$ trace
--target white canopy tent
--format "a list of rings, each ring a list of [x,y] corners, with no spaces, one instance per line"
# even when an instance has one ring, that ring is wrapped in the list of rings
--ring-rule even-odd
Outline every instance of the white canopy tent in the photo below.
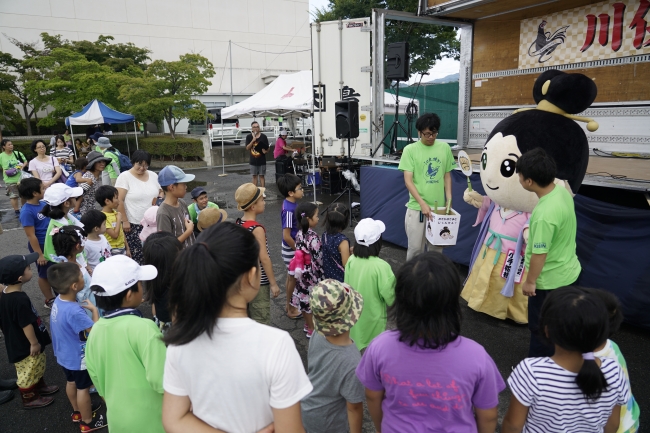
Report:
[[[226,119],[235,117],[260,116],[288,116],[292,114],[309,115],[313,109],[313,91],[311,71],[302,71],[290,74],[282,74],[266,87],[254,95],[239,103],[221,110],[221,116]]]
[[[312,71],[301,71],[290,74],[282,74],[266,87],[254,95],[239,103],[221,110],[222,126],[223,131],[223,119],[238,117],[264,117],[268,116],[281,117],[296,115],[303,116],[311,115],[313,111],[313,96]],[[314,175],[312,179],[314,190],[314,202],[316,202],[316,187],[315,160],[312,152],[312,169],[308,170]],[[225,175],[225,164],[224,139],[222,133],[222,170]]]

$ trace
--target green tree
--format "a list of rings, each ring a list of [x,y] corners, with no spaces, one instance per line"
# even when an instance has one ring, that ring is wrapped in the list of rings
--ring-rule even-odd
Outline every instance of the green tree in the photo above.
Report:
[[[110,107],[118,110],[122,109],[122,101],[118,98],[120,86],[125,83],[128,76],[124,73],[118,73],[108,66],[99,64],[95,61],[88,61],[84,55],[66,48],[54,48],[48,54],[29,59],[24,62],[26,66],[37,73],[40,79],[27,81],[26,86],[27,95],[37,104],[41,106],[47,105],[53,108],[46,117],[39,120],[38,124],[42,126],[54,126],[58,120],[64,118],[77,111],[93,99],[99,99]]]
[[[13,132],[17,131],[19,125],[24,122],[20,114],[15,106],[20,104],[20,100],[11,92],[6,90],[0,90],[0,136],[3,135],[3,131],[9,131]]]
[[[116,72],[122,72],[134,66],[144,71],[147,67],[147,63],[150,59],[149,54],[151,53],[150,49],[137,47],[132,43],[111,43],[114,39],[113,36],[100,35],[95,42],[85,40],[77,41],[64,40],[61,35],[50,35],[45,32],[40,35],[46,50],[53,50],[56,48],[65,48],[83,55],[89,61],[94,61],[101,65],[108,66]]]
[[[120,98],[124,101],[129,112],[134,114],[138,120],[156,121],[162,119],[166,122],[171,133],[174,138],[176,128],[181,119],[201,120],[205,115],[206,107],[194,96],[204,94],[212,83],[208,80],[215,75],[213,64],[203,56],[196,54],[181,55],[178,61],[169,61],[157,60],[151,63],[142,76],[132,76],[120,90]]]
[[[436,62],[444,57],[459,59],[460,53],[460,44],[456,37],[456,29],[452,27],[424,24],[418,24],[404,21],[387,20],[385,31],[385,44],[405,41],[409,42],[410,54],[410,70],[412,74],[426,72],[434,66]],[[341,18],[345,19],[366,17],[370,16],[372,8],[381,9],[387,9],[415,13],[417,12],[418,0],[330,0],[329,5],[320,9],[316,9],[312,15],[316,21],[329,21]]]
[[[0,88],[15,98],[3,98],[3,102],[9,102],[9,100],[19,101],[16,103],[21,106],[26,123],[26,130],[28,135],[32,135],[31,122],[32,117],[36,117],[37,113],[42,107],[41,103],[35,100],[34,95],[28,92],[27,87],[29,82],[39,79],[38,73],[26,63],[31,60],[47,54],[47,51],[37,49],[37,43],[23,43],[4,34],[6,38],[23,52],[23,59],[17,59],[8,53],[0,52]]]

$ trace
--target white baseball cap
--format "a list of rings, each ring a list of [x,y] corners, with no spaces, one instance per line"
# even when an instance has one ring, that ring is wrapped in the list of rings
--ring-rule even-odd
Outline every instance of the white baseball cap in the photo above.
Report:
[[[159,274],[155,266],[151,265],[140,266],[137,262],[125,255],[115,255],[98,264],[93,271],[91,283],[91,288],[96,285],[104,289],[104,292],[93,292],[97,296],[112,296],[120,293],[137,283],[139,281],[145,281],[154,279]]]
[[[379,240],[382,234],[385,230],[385,225],[382,221],[369,218],[365,218],[360,221],[354,230],[355,238],[357,243],[364,246],[370,246]]]
[[[57,206],[63,203],[70,198],[75,197],[80,197],[83,193],[83,189],[80,187],[70,187],[65,184],[61,183],[55,183],[46,189],[44,195],[43,200],[51,206]]]

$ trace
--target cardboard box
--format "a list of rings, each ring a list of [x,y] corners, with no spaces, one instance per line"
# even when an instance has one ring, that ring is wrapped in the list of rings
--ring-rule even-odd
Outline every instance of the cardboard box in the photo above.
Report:
[[[426,239],[432,244],[438,246],[449,246],[456,245],[461,215],[452,208],[447,216],[445,207],[439,207],[435,212],[432,220],[426,221]]]

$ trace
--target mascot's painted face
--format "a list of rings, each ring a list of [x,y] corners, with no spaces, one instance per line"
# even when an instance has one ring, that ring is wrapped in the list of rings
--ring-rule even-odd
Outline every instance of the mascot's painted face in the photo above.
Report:
[[[488,197],[502,208],[531,213],[538,201],[536,194],[524,190],[520,183],[515,169],[517,161],[522,154],[518,147],[515,136],[509,135],[504,137],[501,133],[497,133],[485,145],[481,156],[480,169],[481,182]]]

